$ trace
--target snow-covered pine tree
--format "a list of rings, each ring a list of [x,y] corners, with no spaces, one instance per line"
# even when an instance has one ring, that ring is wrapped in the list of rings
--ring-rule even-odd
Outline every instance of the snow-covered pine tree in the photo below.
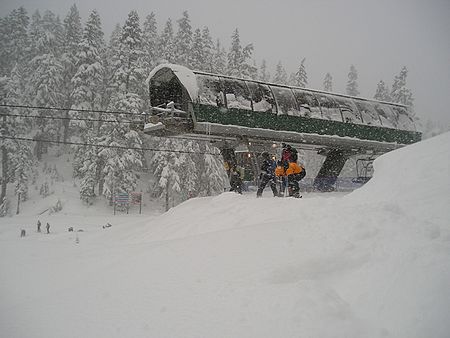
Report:
[[[380,80],[377,85],[376,91],[374,97],[374,99],[382,101],[391,101],[391,100],[388,87],[387,86],[383,80]]]
[[[81,20],[77,6],[73,4],[64,20],[64,30],[63,34],[64,38],[64,43],[62,48],[63,52],[61,57],[61,61],[63,69],[63,78],[61,91],[63,96],[63,107],[71,107],[73,100],[72,96],[73,90],[73,85],[71,80],[77,71],[80,44],[82,36],[82,31]],[[69,134],[69,120],[64,120],[63,123],[64,129],[63,136],[63,140],[67,141]],[[69,117],[69,112],[65,112],[65,117]]]
[[[262,61],[259,74],[259,80],[265,82],[269,82],[270,80],[270,74],[267,69],[266,60],[262,60]]]
[[[83,35],[78,56],[77,72],[72,79],[73,89],[72,95],[73,99],[71,115],[73,119],[70,124],[71,128],[75,131],[74,135],[83,143],[94,144],[99,140],[99,122],[91,122],[83,120],[77,120],[77,118],[99,119],[99,113],[87,112],[80,113],[75,109],[94,110],[101,110],[103,101],[102,95],[105,91],[104,86],[104,68],[102,56],[105,47],[103,37],[100,18],[97,12],[93,11],[90,15],[83,31]],[[82,177],[82,181],[80,194],[83,196],[93,197],[94,185],[86,189],[84,180],[87,180],[88,184],[94,184],[101,181],[98,173],[97,166],[90,163],[99,161],[98,153],[100,151],[96,148],[81,146],[76,146],[73,167],[75,177]],[[93,173],[88,171],[93,169]]]
[[[357,81],[358,77],[358,73],[354,65],[350,65],[350,70],[348,74],[348,80],[346,88],[346,94],[354,96],[358,96],[360,93],[358,89],[358,85]]]
[[[391,95],[390,95],[393,102],[402,104],[411,107],[413,106],[413,98],[412,91],[406,87],[406,83],[408,71],[405,65],[401,70],[399,74],[395,76],[394,81],[392,86]]]
[[[17,178],[20,183],[19,187],[24,191],[23,197],[26,197],[27,185],[27,181],[31,165],[26,165],[31,161],[32,155],[30,143],[21,144],[14,138],[26,135],[30,130],[31,126],[28,120],[20,117],[1,115],[0,135],[8,137],[0,139],[1,158],[2,168],[1,188],[0,199],[6,196],[7,184],[14,182]],[[21,68],[21,64],[17,63],[13,69],[9,77],[3,77],[0,86],[1,102],[12,105],[18,105],[23,104],[24,89],[26,80]],[[23,108],[9,108],[7,112],[3,107],[2,111],[17,115],[23,114]]]
[[[178,154],[179,168],[180,185],[181,195],[178,199],[178,202],[181,202],[187,199],[198,195],[198,186],[199,175],[198,164],[201,158],[200,153],[200,148],[198,142],[190,140],[188,141],[184,141],[178,142],[177,149],[182,151]]]
[[[31,40],[31,50],[37,53],[30,62],[29,66],[33,71],[30,76],[27,96],[32,98],[31,103],[36,106],[52,107],[61,107],[64,101],[64,97],[61,90],[63,86],[63,67],[61,63],[61,41],[62,25],[58,18],[50,11],[46,11],[41,19],[32,28],[37,30],[33,32],[35,39]],[[48,138],[57,139],[61,139],[62,125],[62,121],[55,119],[38,119],[37,124],[38,128],[37,137],[44,135]],[[38,109],[35,113],[42,116],[49,116],[49,111]],[[38,158],[42,155],[38,153]]]
[[[191,61],[191,68],[195,70],[204,70],[205,62],[204,48],[203,41],[200,29],[196,29],[194,32],[192,42],[190,57]]]
[[[295,74],[294,81],[293,85],[296,86],[304,88],[308,83],[308,79],[306,70],[305,65],[305,58],[303,58],[299,67],[296,73]]]
[[[114,114],[114,118],[118,123],[104,123],[101,128],[101,140],[99,144],[106,146],[97,154],[101,157],[104,164],[102,171],[104,178],[104,188],[103,193],[107,198],[111,198],[115,192],[131,192],[136,188],[137,180],[137,174],[143,165],[142,142],[138,133],[130,128],[130,124],[120,122],[131,119],[123,114]],[[129,112],[139,114],[142,105],[142,102],[136,93],[119,93],[114,99],[112,108],[117,111]],[[109,115],[108,120],[113,119]]]
[[[166,62],[173,63],[176,59],[174,38],[173,27],[171,19],[169,18],[166,23],[164,29],[159,38],[158,43],[158,48],[161,59],[158,63]]]
[[[202,30],[202,42],[204,50],[204,60],[205,60],[202,71],[203,70],[207,72],[213,72],[214,70],[214,47],[212,38],[210,34],[209,28],[205,26]]]
[[[249,44],[242,48],[238,29],[235,29],[232,38],[231,46],[227,57],[228,61],[227,68],[227,75],[233,76],[244,77],[249,78],[254,75],[256,71],[254,66],[247,61],[251,59],[253,51],[253,45]]]
[[[228,63],[227,64],[227,75],[234,76],[241,76],[241,71],[243,59],[242,52],[242,47],[240,43],[240,39],[238,29],[236,29],[232,36],[232,40],[230,49],[227,56]]]
[[[93,11],[89,17],[83,32],[82,40],[79,45],[79,51],[77,55],[77,67],[76,72],[71,80],[73,89],[71,109],[98,110],[102,109],[102,94],[104,91],[103,86],[104,68],[102,56],[105,47],[103,37],[100,18],[97,12]],[[76,120],[76,118],[85,117],[93,119],[96,115],[92,113],[89,116],[84,113],[80,113],[75,110],[70,115],[75,119],[71,121],[71,126],[77,128],[76,135],[80,137],[83,142],[89,130],[96,129],[92,122],[82,121]]]
[[[178,159],[178,154],[170,150],[175,149],[175,141],[168,138],[160,139],[158,146],[159,151],[154,152],[150,162],[151,168],[154,168],[153,173],[156,180],[153,189],[153,195],[161,198],[165,197],[168,199],[178,198],[181,191],[181,180],[179,174],[180,167]]]
[[[114,62],[116,58],[119,47],[120,39],[122,32],[122,28],[120,24],[116,24],[109,38],[108,46],[103,54],[103,62],[105,69],[105,75],[103,79],[104,89],[105,87],[105,93],[103,97],[102,107],[109,107],[111,102],[111,98],[115,95],[116,88],[112,85],[113,81],[113,77],[115,73],[115,67]]]
[[[32,154],[29,143],[17,142],[17,150],[13,153],[11,155],[12,164],[14,172],[15,188],[15,193],[16,195],[20,194],[21,201],[26,201],[28,198],[28,190],[29,178],[31,175],[33,162],[32,158]]]
[[[155,67],[160,56],[158,48],[158,39],[157,24],[155,15],[153,12],[146,16],[143,26],[143,34],[142,39],[144,56],[145,66],[148,71],[148,73]]]
[[[182,17],[177,21],[178,25],[178,29],[175,38],[175,62],[190,68],[191,62],[191,57],[190,49],[192,45],[192,29],[189,16],[188,11],[184,11]]]
[[[215,147],[211,147],[206,141],[201,149],[204,149],[204,155],[202,164],[202,168],[200,178],[200,194],[203,196],[209,196],[221,193],[224,191],[224,188],[228,179],[224,166],[222,157],[219,150]]]
[[[213,64],[213,68],[212,73],[225,74],[226,72],[226,63],[227,65],[226,56],[226,52],[219,39],[217,39],[216,44],[214,49]]]
[[[287,84],[287,80],[288,80],[286,71],[285,70],[283,66],[281,61],[279,61],[276,67],[275,74],[273,80],[275,83],[282,84]]]
[[[7,16],[0,19],[0,75],[9,75],[9,74],[16,63],[24,63],[27,56],[26,50],[28,46],[28,37],[27,30],[30,21],[26,11],[23,7],[14,10]]]
[[[331,74],[327,72],[324,79],[323,85],[323,89],[326,91],[331,92],[333,91],[332,82],[332,78]]]
[[[114,192],[130,192],[135,189],[137,180],[137,173],[142,167],[142,141],[138,133],[131,129],[130,123],[120,123],[125,120],[129,121],[133,116],[122,114],[104,116],[109,120],[116,120],[116,123],[104,123],[100,128],[101,140],[100,144],[107,146],[107,148],[102,149],[99,154],[105,164],[102,170],[105,176],[105,188],[103,192],[107,198],[111,198]],[[113,58],[113,65],[112,86],[114,90],[110,105],[108,110],[140,114],[144,105],[140,95],[144,85],[144,72],[142,68],[142,34],[139,24],[139,17],[136,11],[131,11],[121,31],[117,54]]]
[[[78,174],[81,178],[80,187],[80,199],[89,205],[92,201],[92,199],[96,196],[95,192],[95,188],[102,178],[99,174],[99,151],[98,147],[87,146],[82,148],[83,150],[82,158],[83,158],[78,169]],[[94,137],[88,136],[86,142],[92,144],[98,142],[98,138]]]

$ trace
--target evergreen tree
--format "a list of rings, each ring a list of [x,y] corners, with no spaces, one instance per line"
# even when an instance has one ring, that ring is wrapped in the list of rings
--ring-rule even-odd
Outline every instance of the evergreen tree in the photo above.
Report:
[[[222,158],[218,149],[211,147],[206,141],[204,144],[204,153],[202,169],[200,172],[201,189],[200,193],[203,195],[209,196],[221,193],[226,185],[228,178],[224,167]]]
[[[326,73],[323,84],[323,87],[325,91],[331,92],[333,91],[332,84],[332,77],[330,73]]]
[[[198,183],[199,178],[198,171],[198,164],[200,161],[200,149],[199,144],[195,141],[190,140],[188,141],[183,141],[179,142],[177,149],[183,151],[179,153],[178,158],[179,165],[178,166],[180,181],[180,189],[182,193],[179,199],[180,203],[181,202],[191,197],[197,196],[199,184]]]
[[[178,25],[178,30],[175,39],[175,59],[176,63],[189,67],[191,63],[190,56],[190,49],[192,45],[192,28],[190,22],[188,11],[184,11],[182,18],[177,21]]]
[[[77,67],[76,72],[71,80],[73,88],[72,97],[73,103],[72,108],[77,109],[94,110],[98,110],[102,109],[102,102],[104,67],[102,57],[104,49],[103,31],[101,29],[101,23],[100,18],[97,12],[93,11],[89,17],[83,32],[82,40],[79,45],[79,51],[77,57]],[[85,121],[71,121],[75,124],[86,125]],[[92,125],[87,125],[86,128],[92,128]],[[79,117],[75,111],[74,117]]]
[[[349,95],[353,96],[357,96],[361,93],[358,90],[358,82],[357,84],[358,75],[357,71],[354,65],[351,65],[350,70],[348,76],[348,80],[346,88],[346,93]]]
[[[387,102],[391,101],[391,100],[388,87],[387,86],[384,81],[380,80],[378,84],[377,85],[376,92],[374,96],[374,99],[382,101],[387,101]]]
[[[162,198],[165,197],[169,200],[180,194],[181,190],[181,180],[179,174],[180,169],[178,158],[176,153],[172,151],[166,151],[164,150],[175,149],[175,143],[178,141],[167,138],[161,140],[159,143],[158,148],[163,150],[154,153],[151,160],[151,167],[155,169],[153,173],[156,180],[153,190],[155,195]]]
[[[15,184],[15,193],[16,195],[20,194],[21,201],[26,201],[28,198],[28,183],[32,168],[33,163],[32,158],[32,153],[29,144],[22,144],[18,142],[16,146],[16,150],[11,156],[12,164],[14,172]]]
[[[3,200],[6,194],[7,184],[16,181],[16,192],[23,191],[22,199],[27,197],[26,193],[28,188],[27,181],[31,165],[27,165],[31,159],[31,143],[21,144],[15,138],[24,136],[29,133],[29,126],[24,118],[4,115],[0,121],[0,134],[8,138],[1,138],[0,142],[2,170],[0,200]],[[18,105],[22,104],[25,78],[20,68],[20,64],[16,64],[11,73],[10,77],[6,77],[0,78],[0,87],[1,103],[13,105]],[[21,115],[23,112],[23,108],[10,108],[8,112],[15,115]]]
[[[32,41],[31,48],[36,54],[31,61],[29,65],[32,70],[27,93],[27,96],[32,98],[30,103],[36,106],[47,106],[60,107],[64,105],[64,95],[62,91],[64,78],[64,69],[61,60],[61,45],[62,25],[58,18],[50,11],[46,11],[40,21],[37,14],[38,21],[32,21],[34,39]],[[46,135],[46,138],[61,139],[62,131],[62,120],[37,119],[38,131],[36,135],[38,138],[42,135]],[[43,116],[49,116],[48,110],[38,110],[34,113]],[[42,152],[37,153],[39,159]],[[39,149],[45,149],[45,147],[39,147]]]
[[[281,62],[282,61],[279,61],[276,67],[275,75],[274,76],[273,80],[275,83],[282,84],[287,84],[287,74]]]
[[[305,88],[308,82],[307,75],[305,67],[305,58],[303,58],[300,65],[298,70],[295,74],[294,81],[293,85],[296,86]]]
[[[76,135],[84,142],[90,144],[94,144],[98,142],[99,138],[99,130],[100,126],[98,122],[91,122],[83,120],[77,120],[77,118],[99,119],[99,113],[80,113],[75,109],[92,110],[99,110],[103,108],[102,103],[103,103],[102,94],[104,91],[104,69],[103,60],[101,55],[105,47],[101,27],[100,17],[95,10],[90,15],[84,29],[78,57],[78,69],[72,80],[74,90],[72,95],[73,100],[71,116],[75,119],[70,122],[70,126],[76,130]],[[84,200],[94,196],[94,191],[95,183],[101,181],[97,164],[99,160],[98,154],[99,150],[93,147],[77,146],[73,164],[75,177],[81,177],[82,181],[80,191],[81,198]]]
[[[192,69],[199,70],[205,70],[205,64],[206,62],[204,53],[205,49],[204,48],[203,41],[200,29],[196,29],[193,36],[193,41],[191,49],[191,65]]]
[[[225,49],[221,44],[220,40],[218,38],[214,49],[213,62],[213,67],[212,71],[213,73],[224,74],[226,73],[226,53]]]
[[[144,22],[143,27],[143,35],[142,39],[143,43],[143,49],[144,55],[145,65],[149,72],[157,65],[157,61],[160,57],[158,49],[158,39],[157,24],[154,12],[147,16]]]
[[[411,90],[406,87],[406,82],[408,71],[405,65],[401,70],[399,74],[394,78],[394,82],[392,86],[391,95],[390,95],[393,102],[402,104],[411,107],[413,106],[413,98]]]
[[[100,129],[101,139],[100,145],[112,145],[116,148],[106,148],[101,150],[99,154],[105,166],[100,170],[105,176],[105,184],[103,194],[109,198],[116,192],[130,192],[135,189],[137,180],[137,172],[142,166],[142,143],[139,134],[131,128],[129,123],[122,123],[123,120],[129,120],[133,118],[120,113],[113,116],[105,116],[109,120],[114,119],[117,123],[103,123]],[[110,103],[109,110],[140,114],[143,107],[141,96],[144,82],[142,64],[142,34],[139,24],[139,18],[136,11],[131,11],[122,29],[118,44],[117,54],[113,59],[112,87],[115,89]]]
[[[99,148],[90,146],[92,147],[83,147],[83,153],[79,152],[83,159],[80,163],[80,165],[77,171],[79,177],[81,177],[80,188],[80,199],[87,203],[91,202],[92,198],[96,196],[95,192],[95,188],[98,183],[103,179],[99,174],[99,164],[100,166],[99,157]],[[90,135],[88,135],[86,142],[92,144],[98,142],[98,138]]]
[[[267,82],[271,81],[270,80],[270,74],[267,69],[266,60],[262,60],[262,63],[260,69],[259,77],[258,77],[260,81]]]
[[[255,67],[247,62],[247,60],[250,60],[253,52],[253,45],[249,44],[242,48],[239,35],[238,29],[236,29],[232,36],[232,41],[230,49],[228,55],[227,74],[231,76],[246,77],[251,77],[255,72]]]
[[[201,35],[203,47],[204,61],[203,69],[202,70],[209,72],[213,72],[214,68],[214,48],[213,41],[210,34],[209,28],[205,26],[202,30],[202,37]]]
[[[116,94],[116,89],[112,84],[116,66],[114,63],[117,57],[117,52],[119,48],[121,33],[122,35],[122,27],[117,23],[110,36],[108,46],[104,54],[103,62],[105,69],[105,74],[103,82],[105,90],[105,94],[103,98],[102,107],[109,107],[111,102],[111,98]]]
[[[105,148],[100,151],[98,155],[102,158],[103,167],[101,170],[104,177],[104,188],[103,193],[107,198],[111,198],[115,192],[131,192],[136,188],[137,180],[137,173],[143,166],[142,142],[138,133],[130,128],[130,124],[122,123],[123,120],[128,120],[131,118],[123,114],[114,114],[114,117],[108,116],[108,120],[114,119],[117,123],[104,123],[101,127],[101,140],[99,144],[112,147]],[[117,111],[131,112],[139,114],[141,108],[142,102],[136,94],[130,93],[121,93],[113,100],[114,104],[111,108]]]
[[[6,17],[0,19],[0,75],[9,75],[16,62],[24,63],[27,55],[26,50],[28,47],[28,37],[27,30],[30,21],[26,11],[23,7],[14,10]]]
[[[159,62],[167,62],[171,63],[175,62],[176,58],[175,51],[175,44],[174,40],[173,27],[171,19],[169,18],[166,23],[163,31],[159,39],[158,47],[162,60]]]
[[[63,97],[63,107],[71,107],[73,99],[72,97],[73,85],[71,81],[77,70],[80,44],[82,36],[82,29],[80,16],[76,5],[73,5],[70,10],[64,21],[64,42],[63,53],[61,59],[62,66],[64,70],[63,75],[63,80],[61,89]],[[64,141],[67,141],[69,132],[69,120],[64,120],[64,133],[63,137]],[[69,116],[68,112],[66,112],[65,117]]]

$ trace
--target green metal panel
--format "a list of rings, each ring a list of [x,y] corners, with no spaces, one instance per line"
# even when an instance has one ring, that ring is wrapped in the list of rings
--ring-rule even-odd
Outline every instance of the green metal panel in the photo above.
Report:
[[[282,115],[278,116],[272,113],[256,112],[238,109],[229,109],[200,104],[194,104],[194,110],[196,118],[198,122],[206,122],[227,125],[234,125],[251,128],[257,128],[268,129],[276,131],[289,131],[303,133],[335,136],[356,138],[366,140],[385,142],[393,142],[401,144],[409,144],[417,142],[421,140],[421,133],[412,131],[399,130],[388,128],[358,124],[353,124],[335,121],[295,116]]]

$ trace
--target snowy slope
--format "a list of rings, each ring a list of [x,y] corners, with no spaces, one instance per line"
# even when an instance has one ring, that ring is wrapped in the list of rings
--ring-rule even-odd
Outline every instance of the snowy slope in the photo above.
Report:
[[[215,197],[192,199],[159,216],[120,215],[115,217],[100,213],[95,216],[51,216],[53,234],[47,235],[32,232],[37,216],[32,214],[0,220],[0,329],[5,337],[449,337],[450,281],[450,158],[450,132],[429,140],[386,154],[375,161],[375,177],[362,188],[348,195],[330,194],[310,194],[301,199],[273,199],[266,190],[264,198],[226,193]],[[84,232],[66,233],[67,222],[83,227]],[[18,237],[20,227],[27,227],[29,235],[22,239]],[[113,228],[101,229],[106,222],[113,223]]]

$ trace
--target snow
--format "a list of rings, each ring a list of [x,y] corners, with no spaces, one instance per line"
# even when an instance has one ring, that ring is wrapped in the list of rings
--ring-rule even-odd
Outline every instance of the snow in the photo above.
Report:
[[[25,209],[22,215],[0,219],[0,328],[4,337],[412,337],[449,337],[450,281],[450,132],[397,150],[380,157],[374,163],[374,178],[363,187],[349,194],[305,194],[302,199],[272,198],[268,189],[259,200],[252,194],[224,193],[218,196],[192,199],[162,214],[140,215],[135,213],[113,216],[106,207],[85,209],[75,202],[64,214],[37,216],[38,207]],[[51,235],[35,233],[35,227],[38,218],[51,224]],[[28,230],[25,238],[19,238],[20,228]],[[68,225],[84,232],[67,232]],[[108,222],[114,226],[106,229],[101,228]],[[67,206],[71,197],[65,196]]]

